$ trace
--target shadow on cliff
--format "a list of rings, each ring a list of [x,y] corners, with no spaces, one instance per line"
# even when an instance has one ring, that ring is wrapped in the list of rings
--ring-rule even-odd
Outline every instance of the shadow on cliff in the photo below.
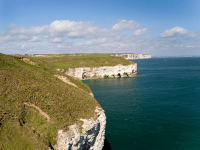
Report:
[[[104,143],[104,145],[103,150],[111,150],[111,146],[108,140],[105,138]]]

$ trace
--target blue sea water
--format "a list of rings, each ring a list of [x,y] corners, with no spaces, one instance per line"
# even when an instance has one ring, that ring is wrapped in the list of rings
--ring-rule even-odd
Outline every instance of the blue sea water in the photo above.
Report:
[[[111,146],[112,150],[200,150],[200,58],[156,58],[140,60],[136,60],[138,67],[137,73],[135,77],[125,78],[84,80],[83,82],[89,85],[93,93],[96,100],[98,101],[105,111],[107,119],[106,132],[106,138]]]

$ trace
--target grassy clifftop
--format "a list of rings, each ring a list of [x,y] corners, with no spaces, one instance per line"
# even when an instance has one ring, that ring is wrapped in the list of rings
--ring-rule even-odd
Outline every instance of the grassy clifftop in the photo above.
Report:
[[[59,62],[57,58],[33,58],[35,61],[34,65],[28,62],[26,62],[16,57],[0,54],[0,149],[45,149],[49,146],[55,144],[58,129],[62,129],[67,130],[68,126],[75,123],[80,123],[76,120],[82,118],[89,118],[94,116],[94,111],[98,103],[93,97],[89,95],[90,89],[88,86],[79,81],[75,80],[64,74],[55,70],[55,68],[62,65],[63,61]],[[72,86],[62,81],[54,76],[55,74],[67,77],[71,82],[77,85],[77,87]],[[76,58],[74,58],[69,64],[76,62]],[[54,63],[48,62],[49,60],[58,61]],[[62,59],[67,61],[68,57]]]
[[[52,68],[57,69],[64,69],[82,67],[93,67],[108,66],[112,66],[120,64],[125,65],[135,64],[135,62],[129,61],[125,59],[122,57],[113,57],[109,55],[111,54],[80,54],[82,55],[69,56],[55,57],[50,55],[49,57],[32,57],[30,58],[36,61],[41,61],[45,63],[48,63]]]

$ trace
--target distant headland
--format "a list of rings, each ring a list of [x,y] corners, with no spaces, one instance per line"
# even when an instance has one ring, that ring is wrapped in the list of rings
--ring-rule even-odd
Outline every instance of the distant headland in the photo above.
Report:
[[[112,54],[109,56],[123,57],[126,59],[131,60],[140,59],[144,59],[151,58],[151,55],[147,54],[141,54],[127,53],[118,53],[116,54]]]

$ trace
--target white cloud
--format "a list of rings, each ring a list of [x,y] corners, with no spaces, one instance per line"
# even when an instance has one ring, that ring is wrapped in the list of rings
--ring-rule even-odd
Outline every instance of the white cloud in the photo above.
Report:
[[[196,38],[200,36],[200,34],[197,32],[189,32],[187,36],[187,38],[192,38],[190,39],[195,38]]]
[[[137,35],[138,36],[143,35],[150,32],[150,29],[146,28],[142,29],[139,29],[135,31],[134,31],[132,35]]]
[[[83,44],[88,45],[95,45],[104,44],[110,41],[106,38],[99,38],[91,41],[87,41]]]
[[[65,40],[62,38],[54,37],[56,38],[49,39],[49,42],[54,43],[61,43]]]
[[[3,35],[5,36],[0,36],[0,41],[11,41],[13,39],[12,36],[8,35]]]
[[[10,42],[11,41],[27,41],[31,39],[31,36],[23,35],[3,35],[5,36],[0,36],[0,41]]]
[[[122,35],[118,35],[114,37],[113,40],[114,40],[121,43],[137,43],[144,42],[144,39],[142,37],[138,36],[131,35],[131,36]]]
[[[174,34],[186,34],[189,32],[185,29],[177,26],[169,30],[167,30],[159,35],[161,36],[159,37],[172,37],[176,35]]]
[[[42,40],[36,36],[34,36],[29,40],[27,41],[32,42],[40,42]]]
[[[112,30],[130,30],[134,31],[134,30],[138,29],[139,25],[138,23],[132,20],[130,21],[125,20],[121,20],[119,23],[115,24],[112,28]]]
[[[65,36],[69,38],[82,38],[91,39],[106,35],[108,31],[107,29],[102,29],[101,27],[97,26],[95,26],[93,22],[78,22],[66,20],[59,20],[61,21],[56,20],[49,25],[48,32],[47,34],[52,37],[57,36]]]
[[[16,35],[18,36],[13,36],[13,39],[16,40],[22,41],[26,41],[30,39],[30,36],[24,35]]]
[[[73,39],[83,39],[87,40],[89,39],[108,38],[112,38],[118,36],[122,36],[122,34],[116,31],[120,31],[128,29],[134,31],[134,34],[138,36],[142,35],[150,31],[146,28],[142,29],[139,29],[139,25],[137,22],[133,21],[122,20],[118,23],[114,25],[112,29],[101,28],[101,27],[96,25],[92,22],[81,22],[83,21],[78,22],[67,20],[57,20],[55,21],[54,21],[49,25],[34,27],[27,28],[22,26],[18,26],[14,24],[12,24],[7,28],[7,32],[5,31],[1,32],[0,37],[0,41],[5,41],[9,42],[18,41],[26,42],[24,41],[31,42],[38,42],[42,41],[46,39],[51,43],[61,43],[65,41],[64,39],[66,38]],[[42,34],[43,38],[39,38],[38,36],[41,36]]]
[[[90,21],[86,22],[80,22],[65,20],[57,20],[48,25],[28,28],[22,26],[18,26],[13,24],[8,27],[5,31],[0,32],[0,51],[4,53],[69,53],[106,52],[110,52],[144,53],[156,55],[170,55],[170,53],[175,54],[175,52],[182,54],[182,51],[192,50],[200,48],[200,45],[196,44],[200,38],[200,32],[192,32],[185,29],[177,26],[162,33],[160,35],[161,38],[151,36],[150,35],[148,39],[144,34],[150,33],[150,29],[146,28],[140,28],[140,25],[136,22],[132,20],[122,20],[115,24],[111,29],[107,28],[102,28]],[[183,36],[175,36],[178,34]]]
[[[114,35],[115,34],[107,29],[104,29],[98,26],[94,25],[94,23],[92,22],[78,22],[66,20],[56,20],[49,25],[27,28],[22,26],[18,26],[14,24],[10,25],[7,29],[7,33],[6,31],[0,33],[0,41],[13,41],[18,40],[16,41],[22,40],[26,40],[22,38],[22,36],[26,36],[27,40],[32,41],[39,41],[36,37],[32,37],[35,35],[39,35],[41,34],[51,42],[62,42],[61,38],[65,37],[70,38],[92,39]],[[19,37],[20,38],[15,38],[15,37]]]
[[[10,36],[11,35],[17,35],[21,34],[26,35],[35,35],[44,33],[44,32],[47,27],[47,26],[38,27],[34,27],[28,28],[30,29],[20,26],[18,26],[14,24],[10,25],[8,28]]]

